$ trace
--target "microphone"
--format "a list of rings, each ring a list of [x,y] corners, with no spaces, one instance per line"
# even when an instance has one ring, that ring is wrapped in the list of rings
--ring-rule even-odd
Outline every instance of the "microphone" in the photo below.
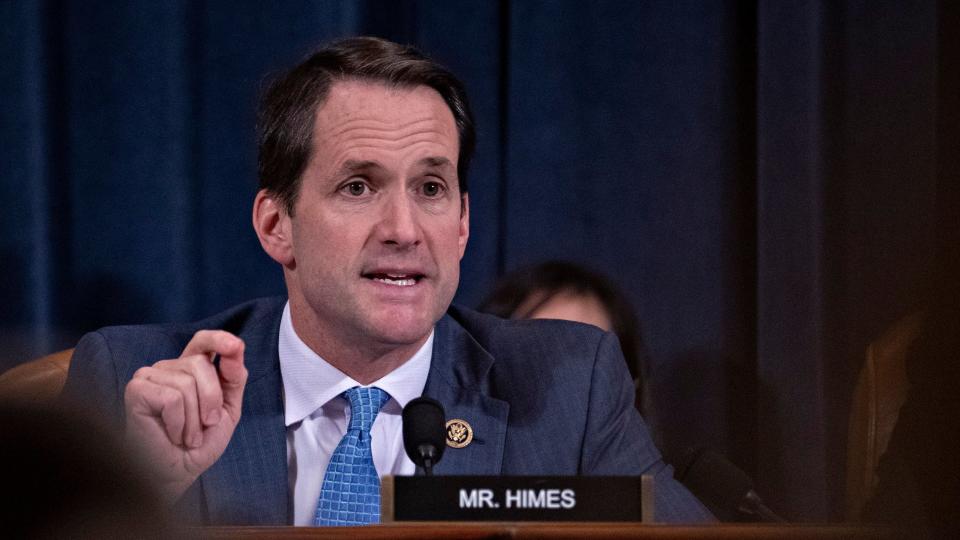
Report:
[[[677,468],[677,479],[713,510],[715,514],[731,515],[746,514],[753,516],[763,522],[783,523],[787,522],[766,506],[754,490],[753,483],[749,476],[721,454],[706,448],[692,448],[687,451]]]
[[[444,410],[440,403],[432,399],[424,397],[420,397],[410,401],[404,408],[402,412],[402,424],[404,448],[407,454],[414,463],[424,469],[426,476],[432,476],[432,468],[442,457],[445,447],[446,431]]]

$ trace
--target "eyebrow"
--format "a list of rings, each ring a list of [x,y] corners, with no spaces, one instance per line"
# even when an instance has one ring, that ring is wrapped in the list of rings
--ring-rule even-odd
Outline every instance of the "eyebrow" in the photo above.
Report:
[[[419,163],[423,164],[429,167],[434,167],[438,168],[445,167],[451,167],[453,166],[450,160],[445,157],[428,157],[420,160]]]
[[[338,172],[340,174],[349,173],[353,173],[366,170],[382,168],[380,164],[374,161],[366,160],[348,160],[343,163]]]
[[[375,169],[381,169],[382,165],[376,161],[368,160],[351,160],[345,161],[338,171],[338,175],[348,174]],[[454,168],[452,163],[447,157],[427,157],[418,161],[419,164],[433,168]]]

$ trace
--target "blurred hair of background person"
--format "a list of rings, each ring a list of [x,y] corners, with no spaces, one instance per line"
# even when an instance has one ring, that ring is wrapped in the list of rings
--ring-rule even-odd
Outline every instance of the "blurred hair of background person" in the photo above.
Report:
[[[8,399],[0,401],[0,522],[3,536],[10,538],[180,538],[189,531],[173,531],[167,511],[144,477],[140,466],[127,456],[114,432],[77,409],[27,405]]]
[[[586,323],[616,334],[636,388],[635,404],[642,414],[650,410],[646,405],[645,375],[648,367],[638,319],[622,291],[606,277],[576,264],[563,261],[547,261],[511,272],[498,281],[490,294],[479,306],[478,310],[505,318],[518,319],[558,319]]]

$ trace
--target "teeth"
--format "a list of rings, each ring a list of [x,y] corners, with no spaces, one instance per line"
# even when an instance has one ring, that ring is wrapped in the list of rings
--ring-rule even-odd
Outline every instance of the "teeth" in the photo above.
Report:
[[[395,278],[390,277],[386,278],[374,278],[374,280],[389,285],[405,287],[414,285],[416,282],[416,280],[411,278]]]

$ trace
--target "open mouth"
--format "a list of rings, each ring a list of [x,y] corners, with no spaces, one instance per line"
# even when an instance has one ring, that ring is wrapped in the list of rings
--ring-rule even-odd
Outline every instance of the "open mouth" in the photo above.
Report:
[[[371,273],[369,274],[364,274],[363,277],[388,285],[400,287],[407,287],[415,285],[424,276],[420,274],[404,274],[382,273]]]

